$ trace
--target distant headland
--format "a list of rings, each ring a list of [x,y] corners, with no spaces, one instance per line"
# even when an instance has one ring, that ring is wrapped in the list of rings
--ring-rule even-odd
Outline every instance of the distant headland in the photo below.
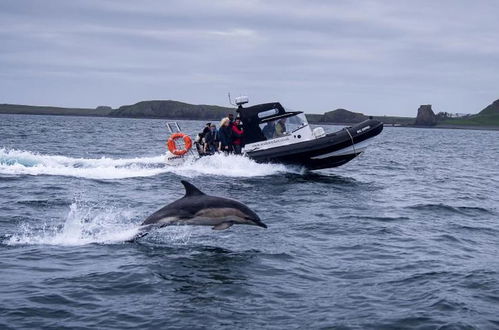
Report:
[[[100,106],[94,109],[86,108],[69,108],[45,106],[18,105],[14,104],[0,104],[0,114],[60,115],[106,117],[177,119],[190,120],[218,120],[231,112],[235,112],[234,108],[211,105],[196,105],[170,100],[152,100],[139,102],[132,105],[125,105],[115,109],[108,106]],[[476,114],[453,114],[446,112],[434,112],[431,105],[421,105],[417,111],[417,117],[377,116],[370,116],[344,109],[338,109],[319,114],[306,114],[310,124],[338,124],[345,125],[357,123],[372,117],[383,122],[388,126],[409,127],[465,128],[499,129],[499,100],[497,100]]]

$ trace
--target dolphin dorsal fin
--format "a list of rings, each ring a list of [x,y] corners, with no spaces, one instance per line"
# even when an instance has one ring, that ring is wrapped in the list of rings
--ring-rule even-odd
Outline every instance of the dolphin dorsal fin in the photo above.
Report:
[[[184,180],[181,180],[182,185],[183,184],[186,191],[185,197],[194,196],[205,195],[205,194],[192,184]]]

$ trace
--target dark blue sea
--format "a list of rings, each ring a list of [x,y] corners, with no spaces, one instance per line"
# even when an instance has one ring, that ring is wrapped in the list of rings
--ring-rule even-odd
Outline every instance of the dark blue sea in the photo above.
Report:
[[[0,115],[0,329],[423,329],[499,329],[499,131],[386,128],[362,156],[339,168],[312,172],[277,164],[257,164],[247,158],[217,156],[172,168],[164,164],[166,130],[164,120],[151,120],[44,116]],[[225,231],[214,231],[209,227],[168,226],[134,243],[125,242],[136,234],[138,225],[152,212],[183,196],[182,178],[191,182],[207,193],[238,199],[256,211],[269,228],[236,225]],[[183,131],[192,134],[200,130],[204,122],[180,121]],[[328,132],[339,128],[327,126]]]

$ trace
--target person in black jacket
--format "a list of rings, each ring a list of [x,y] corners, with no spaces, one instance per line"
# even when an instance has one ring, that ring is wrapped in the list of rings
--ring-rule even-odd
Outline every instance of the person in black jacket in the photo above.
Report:
[[[232,153],[232,131],[229,118],[226,117],[221,120],[220,127],[218,132],[219,148],[218,150],[221,151],[228,153]]]
[[[211,123],[206,123],[205,127],[204,128],[202,134],[203,132],[203,136],[205,136],[207,132],[208,133],[209,132],[211,127]]]

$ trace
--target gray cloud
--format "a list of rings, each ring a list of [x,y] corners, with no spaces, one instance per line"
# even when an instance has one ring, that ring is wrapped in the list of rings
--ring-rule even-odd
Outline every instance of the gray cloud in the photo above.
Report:
[[[226,105],[226,92],[249,94],[253,103],[277,100],[292,108],[312,112],[321,112],[340,107],[372,114],[414,115],[419,104],[432,103],[437,111],[475,112],[498,97],[499,41],[499,24],[495,18],[499,5],[496,1],[296,1],[113,1],[81,0],[25,1],[5,0],[0,3],[0,102],[94,107],[98,105],[118,106],[146,99],[176,99],[189,102]]]

